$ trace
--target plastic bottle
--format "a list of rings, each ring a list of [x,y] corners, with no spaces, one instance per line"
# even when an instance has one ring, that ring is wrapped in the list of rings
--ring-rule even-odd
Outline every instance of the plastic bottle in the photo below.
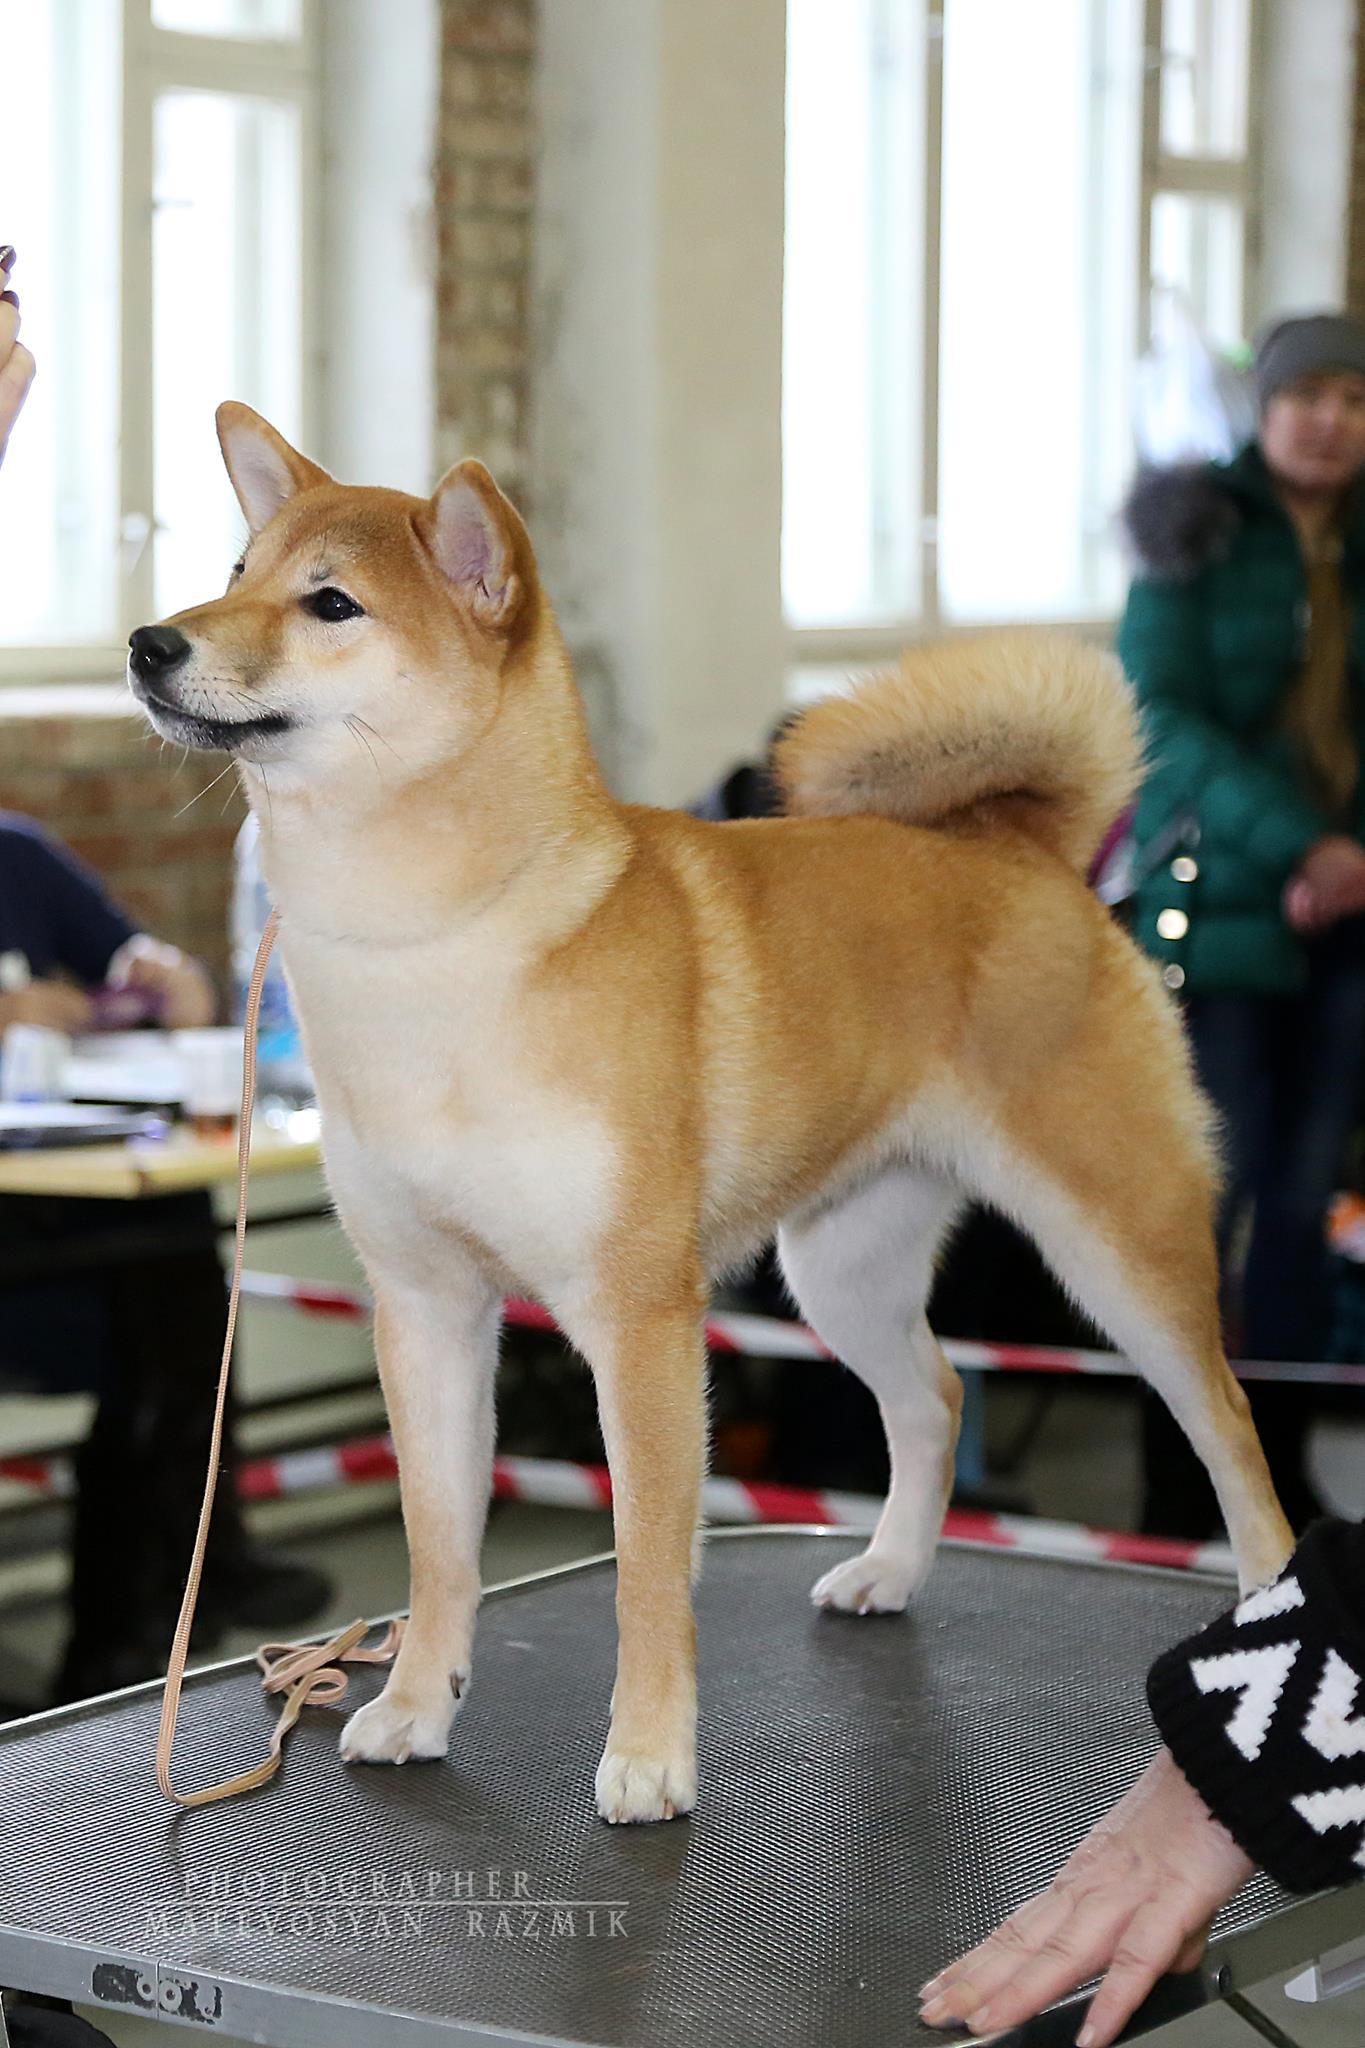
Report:
[[[313,1086],[277,945],[271,957],[263,987],[257,1048],[257,1070],[261,1092],[304,1100],[313,1097]],[[259,860],[259,826],[255,813],[248,813],[235,842],[231,928],[235,1020],[244,1023],[247,993],[260,941],[272,905]]]

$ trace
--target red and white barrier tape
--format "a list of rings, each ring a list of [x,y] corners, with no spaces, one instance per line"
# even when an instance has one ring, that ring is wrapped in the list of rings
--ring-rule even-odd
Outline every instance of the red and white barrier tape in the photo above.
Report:
[[[1150,1564],[1233,1573],[1232,1551],[1224,1544],[1146,1537],[1027,1517],[950,1508],[943,1533],[960,1539],[1040,1555]],[[703,1519],[718,1524],[800,1523],[871,1533],[881,1512],[882,1501],[870,1496],[713,1476],[703,1483]],[[391,1435],[251,1462],[240,1475],[244,1498],[269,1498],[322,1485],[397,1478],[398,1466]],[[611,1507],[612,1485],[607,1466],[511,1456],[494,1460],[493,1498],[602,1511]]]
[[[983,1342],[950,1338],[941,1341],[950,1363],[963,1370],[1136,1378],[1131,1362],[1121,1354],[1097,1350]],[[764,1358],[829,1360],[833,1354],[812,1329],[799,1323],[745,1313],[724,1311],[711,1314],[706,1323],[707,1344],[713,1352]],[[350,1321],[368,1320],[372,1312],[368,1298],[357,1292],[269,1273],[247,1272],[242,1277],[242,1296],[291,1306],[309,1316]],[[1365,1365],[1316,1362],[1234,1361],[1234,1370],[1240,1379],[1287,1381],[1309,1384],[1365,1386]],[[510,1298],[504,1307],[507,1325],[553,1332],[557,1325],[547,1311],[534,1302]]]
[[[1227,1545],[1135,1535],[1046,1520],[953,1508],[946,1517],[944,1535],[1036,1556],[1151,1565],[1233,1574],[1233,1561]],[[329,1487],[396,1480],[399,1470],[392,1439],[388,1434],[247,1460],[238,1471],[239,1494],[246,1500],[276,1499]],[[871,1532],[882,1507],[874,1497],[714,1477],[704,1482],[702,1516],[714,1524],[796,1523]],[[601,1511],[610,1508],[613,1491],[607,1466],[502,1456],[494,1462],[493,1498]],[[59,1492],[70,1491],[70,1468],[66,1461],[15,1460],[0,1462],[0,1474]]]
[[[1070,1524],[950,1509],[945,1534],[1036,1554],[1231,1572],[1233,1563],[1227,1546],[1112,1532]],[[328,1486],[397,1478],[398,1469],[390,1436],[378,1436],[245,1461],[238,1473],[244,1499],[275,1498]],[[703,1512],[711,1521],[735,1523],[796,1522],[871,1530],[881,1505],[869,1497],[713,1477],[704,1487]],[[503,1458],[495,1461],[494,1496],[553,1505],[603,1508],[611,1505],[610,1477],[605,1467],[539,1459]],[[1131,1365],[1120,1355],[1098,1351],[946,1340],[943,1349],[954,1364],[966,1370],[1133,1377]],[[706,1322],[707,1345],[716,1352],[785,1359],[828,1359],[833,1355],[813,1331],[797,1323],[736,1312],[718,1312]],[[370,1301],[357,1292],[271,1273],[243,1274],[243,1295],[288,1305],[312,1317],[366,1322],[372,1314]],[[69,1459],[0,1458],[0,1477],[58,1497],[71,1494],[74,1484]],[[1240,1378],[1291,1378],[1319,1384],[1365,1384],[1365,1366],[1316,1363],[1289,1366],[1251,1361],[1235,1366]],[[512,1299],[506,1303],[506,1320],[512,1326],[554,1331],[553,1318],[536,1303]]]
[[[58,1498],[71,1497],[75,1490],[74,1469],[71,1460],[65,1457],[44,1458],[19,1455],[0,1459],[0,1480],[28,1487],[38,1493]]]

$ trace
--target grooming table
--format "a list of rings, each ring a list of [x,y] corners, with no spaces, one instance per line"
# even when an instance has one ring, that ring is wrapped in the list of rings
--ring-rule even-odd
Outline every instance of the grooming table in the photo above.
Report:
[[[335,1750],[341,1715],[380,1686],[384,1673],[360,1666],[342,1709],[311,1709],[289,1743],[282,1774],[261,1793],[185,1814],[169,1809],[151,1779],[160,1687],[144,1686],[0,1730],[0,1984],[197,2026],[201,2036],[333,2048],[449,2043],[591,2044],[596,2048],[866,2048],[944,2040],[916,2023],[918,1984],[1046,1881],[1093,1820],[1127,1787],[1155,1748],[1142,1683],[1152,1655],[1226,1605],[1227,1586],[1161,1571],[1044,1560],[949,1544],[910,1617],[861,1619],[817,1613],[806,1597],[816,1575],[859,1545],[845,1533],[758,1529],[711,1536],[699,1587],[702,1803],[690,1820],[611,1829],[594,1816],[590,1785],[606,1726],[614,1653],[614,1566],[608,1557],[494,1591],[481,1614],[473,1687],[444,1764],[345,1768]],[[1255,1983],[1365,1933],[1365,1888],[1296,1902],[1258,1878],[1223,1917],[1207,1969],[1166,1983],[1143,2010],[1146,2027]],[[187,1682],[175,1769],[183,1786],[217,1781],[261,1755],[272,1714],[252,1663],[237,1660]],[[1013,2037],[1036,2046],[1074,2040],[1077,2013],[1061,2008]]]

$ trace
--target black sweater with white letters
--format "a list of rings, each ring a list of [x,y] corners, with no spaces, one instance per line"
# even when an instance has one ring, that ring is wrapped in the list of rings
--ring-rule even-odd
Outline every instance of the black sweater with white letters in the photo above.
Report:
[[[1148,1699],[1164,1742],[1205,1803],[1251,1858],[1287,1888],[1304,1893],[1365,1878],[1365,1526],[1324,1519],[1310,1528],[1280,1578],[1156,1661],[1148,1677]]]

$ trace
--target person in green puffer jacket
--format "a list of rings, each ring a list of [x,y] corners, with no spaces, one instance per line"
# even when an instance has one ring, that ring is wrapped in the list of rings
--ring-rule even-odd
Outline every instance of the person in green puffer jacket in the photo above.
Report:
[[[1150,767],[1136,810],[1135,934],[1182,999],[1199,1076],[1222,1120],[1227,1182],[1223,1219],[1223,1263],[1248,1202],[1256,1215],[1240,1289],[1240,1352],[1265,1359],[1320,1359],[1329,1334],[1330,1296],[1324,1217],[1360,1103],[1365,1066],[1365,441],[1365,330],[1344,316],[1325,314],[1281,322],[1262,338],[1253,366],[1261,417],[1257,439],[1232,461],[1142,474],[1129,500],[1126,524],[1140,564],[1119,632],[1119,650],[1142,706]],[[1147,1407],[1145,1528],[1158,1533],[1200,1534],[1217,1526],[1211,1491],[1178,1432]],[[1302,1467],[1309,1411],[1301,1387],[1249,1388],[1286,1513],[1301,1528],[1318,1508]]]

